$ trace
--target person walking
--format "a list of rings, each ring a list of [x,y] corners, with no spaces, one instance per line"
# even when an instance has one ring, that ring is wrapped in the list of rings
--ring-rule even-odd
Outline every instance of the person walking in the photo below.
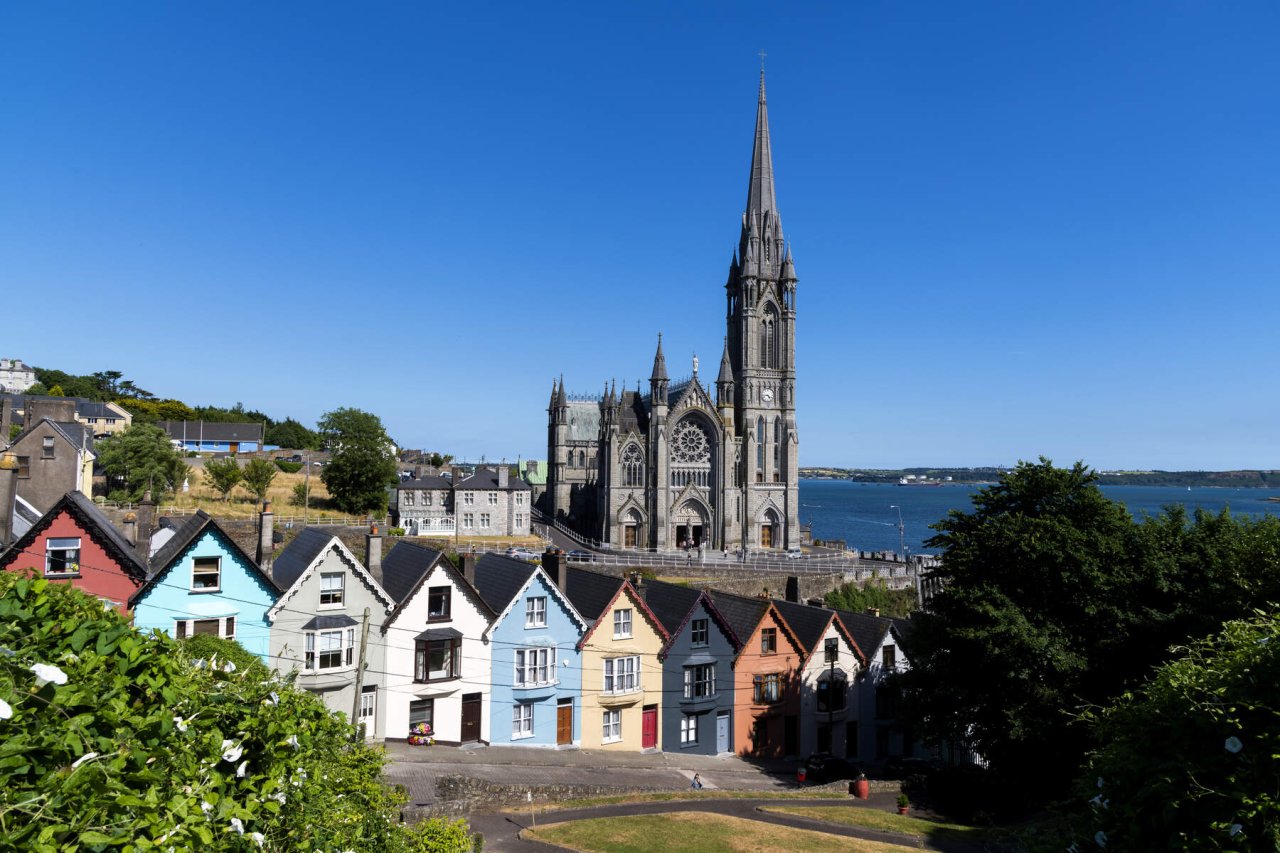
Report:
[[[691,781],[691,789],[695,790],[699,790],[703,788],[703,784],[700,778],[700,774],[695,773]]]

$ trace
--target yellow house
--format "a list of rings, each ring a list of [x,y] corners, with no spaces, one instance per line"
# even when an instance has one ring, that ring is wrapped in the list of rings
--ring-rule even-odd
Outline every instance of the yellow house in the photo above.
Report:
[[[579,613],[592,623],[580,641],[582,676],[582,747],[629,751],[659,748],[660,705],[662,700],[662,666],[657,655],[669,637],[636,588],[625,579],[561,565],[562,557],[551,562],[559,586],[563,576],[565,593]]]

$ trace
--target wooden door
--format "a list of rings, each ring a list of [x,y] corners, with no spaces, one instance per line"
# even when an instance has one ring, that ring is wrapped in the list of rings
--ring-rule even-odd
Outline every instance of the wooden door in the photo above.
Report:
[[[642,749],[656,748],[657,744],[658,719],[657,706],[647,706],[643,708],[642,717]]]
[[[773,527],[770,525],[765,525],[761,527],[760,536],[762,548],[767,549],[773,548]]]
[[[637,527],[634,525],[628,525],[624,527],[624,547],[631,548],[636,547],[637,537]]]
[[[461,743],[480,741],[481,725],[481,693],[463,695],[462,700],[461,725]]]
[[[730,741],[729,714],[722,712],[717,714],[717,751],[720,753],[725,753],[730,751]]]
[[[557,707],[557,745],[571,745],[573,741],[573,710],[572,699],[562,701]]]

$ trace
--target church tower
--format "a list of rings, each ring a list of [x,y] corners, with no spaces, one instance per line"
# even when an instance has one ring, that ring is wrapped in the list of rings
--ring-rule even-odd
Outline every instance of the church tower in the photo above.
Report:
[[[733,429],[742,449],[736,478],[742,489],[742,526],[748,549],[799,547],[798,496],[798,439],[795,417],[795,295],[797,280],[789,247],[785,240],[776,201],[764,75],[762,70],[746,208],[743,215],[738,249],[733,258],[727,283],[727,354],[733,381]]]

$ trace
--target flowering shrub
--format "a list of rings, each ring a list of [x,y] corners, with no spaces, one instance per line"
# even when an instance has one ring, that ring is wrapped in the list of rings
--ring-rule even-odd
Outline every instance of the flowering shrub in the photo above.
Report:
[[[354,739],[352,728],[310,694],[219,658],[190,660],[175,641],[157,633],[145,636],[132,629],[118,613],[72,587],[0,572],[0,849],[34,851],[190,849],[251,850],[470,851],[474,843],[463,825],[431,820],[411,829],[398,823],[402,798],[380,782],[384,754]]]
[[[1277,792],[1277,758],[1280,753],[1280,704],[1276,688],[1280,681],[1280,622],[1273,616],[1259,616],[1253,619],[1226,623],[1220,634],[1180,650],[1182,657],[1160,668],[1142,690],[1123,696],[1113,707],[1090,717],[1103,747],[1093,754],[1083,792],[1093,824],[1076,849],[1167,850],[1280,850],[1280,796]]]

